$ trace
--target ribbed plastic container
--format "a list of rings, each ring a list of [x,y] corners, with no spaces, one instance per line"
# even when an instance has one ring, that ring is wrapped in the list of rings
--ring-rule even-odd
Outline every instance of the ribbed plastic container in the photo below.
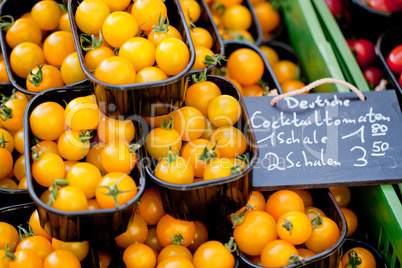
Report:
[[[36,204],[32,202],[28,202],[30,203],[26,203],[4,208],[0,208],[0,222],[6,222],[14,226],[18,230],[18,226],[22,226],[24,229],[29,230],[28,222],[31,215],[37,208]],[[90,245],[90,249],[88,254],[85,259],[81,263],[82,267],[95,268],[99,268],[99,262],[97,258],[94,253],[92,245]]]
[[[83,70],[86,75],[91,82],[100,108],[107,116],[121,116],[126,118],[137,114],[143,116],[156,116],[166,114],[173,110],[171,107],[178,107],[184,102],[186,91],[188,87],[188,77],[195,60],[195,53],[188,26],[185,22],[184,14],[178,0],[170,1],[165,2],[170,25],[174,26],[181,34],[185,43],[186,43],[190,52],[190,59],[188,64],[182,72],[165,80],[152,82],[138,83],[122,85],[115,85],[103,82],[96,78],[86,66],[84,60],[84,53],[80,45],[79,37],[82,33],[77,26],[75,22],[75,13],[79,3],[75,0],[68,0],[69,17],[75,44],[80,63]]]
[[[241,116],[238,122],[234,126],[241,130],[246,137],[248,144],[246,151],[249,161],[247,167],[238,173],[227,177],[214,180],[205,181],[201,181],[189,184],[174,184],[165,182],[159,179],[154,175],[154,171],[156,164],[152,157],[147,155],[146,150],[144,155],[148,160],[145,168],[147,177],[155,184],[161,198],[165,212],[166,212],[174,217],[186,220],[206,220],[211,217],[224,216],[236,211],[246,204],[251,192],[252,178],[252,169],[258,158],[258,149],[256,145],[256,139],[250,123],[248,114],[241,96],[236,87],[229,81],[223,77],[208,75],[207,80],[215,83],[220,89],[223,94],[227,94],[236,98],[239,102],[241,106]]]
[[[258,47],[258,46],[244,41],[232,40],[226,40],[224,41],[225,47],[225,57],[228,58],[232,53],[238,49],[243,48],[247,48],[253,50],[259,54],[262,59],[264,63],[264,72],[262,78],[262,80],[268,84],[269,88],[269,90],[277,89],[278,93],[279,94],[283,94],[283,92],[270,65],[268,61],[262,52]],[[225,66],[225,62],[221,65]]]
[[[126,231],[128,222],[135,212],[136,207],[135,204],[142,194],[145,188],[145,177],[143,167],[141,161],[137,161],[137,163],[130,175],[139,187],[137,195],[131,200],[123,205],[113,209],[102,209],[91,211],[84,211],[68,212],[57,210],[42,202],[39,198],[46,188],[41,186],[33,179],[31,171],[32,157],[26,157],[26,171],[29,195],[38,206],[38,210],[41,223],[44,224],[48,223],[51,226],[49,235],[63,241],[77,241],[92,240],[96,239],[101,240],[112,239],[116,236]],[[65,89],[55,89],[36,95],[29,104],[25,112],[24,119],[24,129],[25,155],[31,155],[31,150],[30,146],[34,137],[30,129],[29,118],[34,108],[40,104],[47,101],[52,101],[64,106],[64,101],[68,102],[74,98],[88,95],[93,92],[89,89],[81,86],[81,88]],[[137,135],[142,135],[137,131]]]
[[[305,259],[301,262],[292,264],[284,267],[289,268],[301,267],[310,268],[338,268],[341,254],[341,247],[346,239],[347,229],[347,225],[346,220],[341,211],[336,201],[331,193],[328,189],[309,189],[310,192],[313,198],[314,206],[323,210],[326,215],[337,223],[340,231],[340,237],[337,243],[331,248],[310,258]],[[240,259],[244,267],[259,268],[263,267],[258,265],[251,263],[244,254],[240,252]],[[264,193],[266,197],[268,193]]]
[[[6,39],[6,33],[3,29],[0,32],[0,41],[2,52],[10,82],[16,89],[26,94],[33,95],[39,94],[37,92],[33,92],[26,89],[26,79],[21,78],[12,71],[10,64],[10,57],[12,50],[7,44]],[[0,6],[0,16],[9,15],[13,16],[15,20],[16,20],[24,14],[31,11],[32,7],[41,0],[4,0]],[[67,85],[62,88],[68,88],[83,84],[89,84],[88,78],[73,84]],[[55,0],[61,4],[63,0]],[[44,41],[46,37],[42,39]]]
[[[398,45],[402,45],[402,29],[395,28],[388,30],[379,36],[375,48],[376,52],[385,70],[385,74],[390,82],[392,86],[396,92],[401,107],[402,105],[402,89],[401,85],[399,85],[398,81],[398,77],[392,72],[387,62],[387,58],[392,49]],[[401,16],[402,18],[402,13]]]
[[[361,247],[366,249],[370,251],[373,255],[376,261],[376,268],[387,268],[388,266],[385,261],[383,256],[382,255],[378,250],[368,243],[359,240],[348,238],[347,238],[342,246],[343,255],[344,253],[345,255],[347,251],[352,248],[357,247]],[[345,264],[342,263],[344,266],[346,263]]]
[[[222,56],[224,55],[224,47],[223,42],[216,25],[215,24],[212,18],[212,16],[207,4],[206,5],[205,0],[197,0],[198,4],[199,4],[201,9],[201,13],[200,17],[196,23],[194,24],[198,27],[201,27],[205,29],[211,34],[213,41],[213,45],[211,50],[216,54],[218,54]],[[207,70],[209,74],[216,66],[216,64],[212,64],[207,67]],[[190,74],[194,74],[199,72],[203,70],[201,69],[197,69],[199,70],[192,70],[191,69]]]

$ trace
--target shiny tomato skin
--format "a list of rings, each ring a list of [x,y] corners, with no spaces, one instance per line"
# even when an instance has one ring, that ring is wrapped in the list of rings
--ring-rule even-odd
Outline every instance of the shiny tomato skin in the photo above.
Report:
[[[367,67],[374,63],[376,59],[375,49],[374,44],[370,41],[366,39],[362,38],[359,39],[358,39],[354,42],[354,46],[351,52],[355,52],[358,65],[362,68]]]
[[[372,66],[365,68],[363,71],[364,78],[365,78],[371,88],[373,88],[377,86],[380,82],[383,77],[383,71],[380,69],[374,66]]]
[[[387,63],[392,72],[398,75],[400,75],[402,72],[402,44],[393,48],[387,57]]]

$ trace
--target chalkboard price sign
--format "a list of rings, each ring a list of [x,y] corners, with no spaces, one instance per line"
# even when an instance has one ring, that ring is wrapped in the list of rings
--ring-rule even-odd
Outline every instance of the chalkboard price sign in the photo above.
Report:
[[[362,101],[353,93],[333,93],[301,95],[287,98],[278,102],[274,107],[269,104],[272,97],[250,97],[244,99],[256,137],[259,150],[259,160],[255,165],[253,171],[253,185],[256,190],[272,190],[284,188],[314,188],[345,185],[350,186],[381,184],[402,182],[402,117],[395,91],[388,90],[379,92],[365,92],[366,101]]]

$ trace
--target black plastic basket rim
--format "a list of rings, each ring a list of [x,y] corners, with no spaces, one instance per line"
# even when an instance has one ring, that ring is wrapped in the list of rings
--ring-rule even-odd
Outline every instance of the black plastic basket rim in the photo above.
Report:
[[[397,80],[396,76],[391,70],[388,65],[387,60],[387,56],[384,55],[381,49],[383,40],[384,37],[389,35],[390,34],[396,33],[400,35],[402,34],[402,29],[394,28],[386,31],[379,36],[376,43],[375,47],[375,51],[377,55],[382,63],[383,66],[390,75],[390,78],[394,84],[396,88],[397,89],[401,92],[402,92],[402,88],[399,84]]]
[[[190,52],[190,59],[188,64],[184,70],[178,74],[169,78],[164,80],[158,81],[120,85],[111,84],[103,82],[98,79],[89,71],[85,65],[84,58],[79,40],[77,29],[75,22],[75,16],[72,11],[72,1],[76,0],[68,0],[68,13],[73,36],[80,64],[83,71],[89,80],[93,83],[112,90],[119,90],[123,91],[128,90],[138,90],[146,88],[158,87],[163,86],[170,85],[180,80],[189,74],[190,70],[194,64],[195,58],[195,52],[193,43],[190,37],[190,31],[188,27],[187,23],[183,23],[184,29],[188,40],[182,40],[188,42],[187,46]],[[184,13],[183,12],[181,6],[178,2],[178,0],[174,0],[178,9],[178,13],[180,14],[181,21],[185,21]]]
[[[0,193],[3,194],[28,194],[28,189],[14,189],[0,188]]]
[[[33,207],[37,207],[36,203],[34,202],[27,202],[29,203],[24,203],[8,206],[4,207],[0,207],[0,214],[3,213],[5,213],[12,210],[25,209]]]
[[[7,44],[2,40],[5,40],[5,35],[3,35],[3,30],[0,30],[0,37],[1,49],[3,53],[3,58],[5,63],[6,69],[9,79],[10,82],[4,82],[0,83],[0,85],[11,85],[21,92],[28,95],[36,95],[40,93],[48,91],[49,89],[45,90],[41,92],[35,92],[27,90],[26,88],[22,88],[13,78],[13,72],[11,69],[11,67],[8,55],[7,56],[5,55],[6,51],[6,48]],[[78,86],[82,84],[88,83],[89,85],[89,80],[87,79],[83,79],[85,80],[82,80],[72,84],[66,85],[59,88],[64,88],[68,89],[69,88]],[[12,0],[3,0],[0,6],[0,17],[4,15],[3,12],[3,7],[7,2]]]
[[[216,35],[217,39],[217,41],[220,45],[220,50],[218,54],[222,56],[224,56],[224,46],[223,41],[219,33],[219,31],[216,25],[213,21],[212,19],[212,15],[205,1],[206,0],[198,0],[204,7],[204,11],[205,11],[210,21],[210,23]],[[212,71],[217,65],[218,64],[213,64],[206,67],[208,72]],[[204,70],[203,69],[199,69],[197,70],[190,70],[189,74],[192,75],[200,72]]]
[[[30,159],[31,158],[27,157],[25,159],[27,181],[28,187],[28,192],[32,200],[40,207],[53,214],[66,217],[87,217],[110,214],[127,210],[133,207],[137,201],[142,195],[143,191],[144,193],[146,183],[144,171],[141,165],[141,161],[137,160],[136,164],[140,174],[138,187],[140,187],[135,197],[126,203],[116,208],[104,209],[93,210],[73,211],[64,211],[58,210],[42,202],[35,192],[33,184],[33,180],[31,172]],[[24,130],[29,130],[29,117],[28,113],[32,104],[36,102],[34,101],[44,95],[53,94],[62,91],[68,91],[68,89],[62,88],[55,88],[48,91],[40,93],[33,97],[26,108],[24,115]],[[30,155],[30,150],[28,140],[28,131],[24,131],[25,155]],[[82,86],[73,88],[72,90],[78,90],[87,89],[90,91],[87,87]]]
[[[369,6],[365,4],[360,0],[351,0],[352,2],[353,3],[360,8],[371,14],[379,16],[386,18],[390,18],[395,16],[402,16],[402,11],[392,12],[383,11],[374,9]]]
[[[284,267],[288,268],[292,268],[301,267],[316,262],[325,258],[331,255],[341,248],[344,243],[346,239],[347,231],[347,225],[345,217],[341,216],[342,228],[340,232],[340,238],[334,246],[327,250],[315,255],[312,257],[307,259]],[[263,267],[255,264],[254,264],[248,260],[244,254],[240,251],[239,250],[240,254],[239,255],[241,260],[245,262],[249,267],[256,268],[261,268]],[[330,192],[328,188],[326,191],[335,207],[339,215],[343,215],[342,212],[331,192]]]
[[[143,157],[144,165],[147,173],[152,180],[159,185],[167,188],[171,190],[177,190],[181,191],[190,190],[194,190],[211,186],[216,186],[229,183],[237,180],[241,177],[247,175],[253,168],[258,159],[259,151],[257,143],[255,134],[253,129],[251,126],[248,130],[253,141],[250,141],[250,145],[253,149],[253,157],[249,161],[248,165],[244,169],[239,172],[234,174],[227,177],[211,180],[194,182],[190,184],[179,184],[169,183],[159,179],[153,173],[150,169],[148,163],[149,159],[147,157]],[[208,78],[212,78],[219,79],[231,84],[235,89],[236,87],[232,82],[225,78],[220,76],[212,75],[207,75],[207,82]],[[245,118],[246,123],[250,122],[250,118],[247,109],[244,109],[243,113]],[[237,92],[239,99],[239,103],[242,107],[246,107],[243,100],[240,96],[240,94],[237,90]]]

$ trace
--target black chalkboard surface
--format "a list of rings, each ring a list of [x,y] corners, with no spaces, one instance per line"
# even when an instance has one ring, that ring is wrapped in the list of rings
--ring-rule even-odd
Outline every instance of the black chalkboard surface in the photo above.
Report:
[[[290,97],[280,101],[273,107],[269,103],[273,97],[248,97],[244,99],[257,140],[257,144],[259,148],[259,160],[253,168],[253,187],[257,190],[273,190],[287,188],[317,188],[335,186],[351,186],[396,183],[402,182],[402,119],[400,107],[394,90],[387,90],[378,92],[364,92],[367,101],[362,101],[353,93],[339,93],[309,94]]]

